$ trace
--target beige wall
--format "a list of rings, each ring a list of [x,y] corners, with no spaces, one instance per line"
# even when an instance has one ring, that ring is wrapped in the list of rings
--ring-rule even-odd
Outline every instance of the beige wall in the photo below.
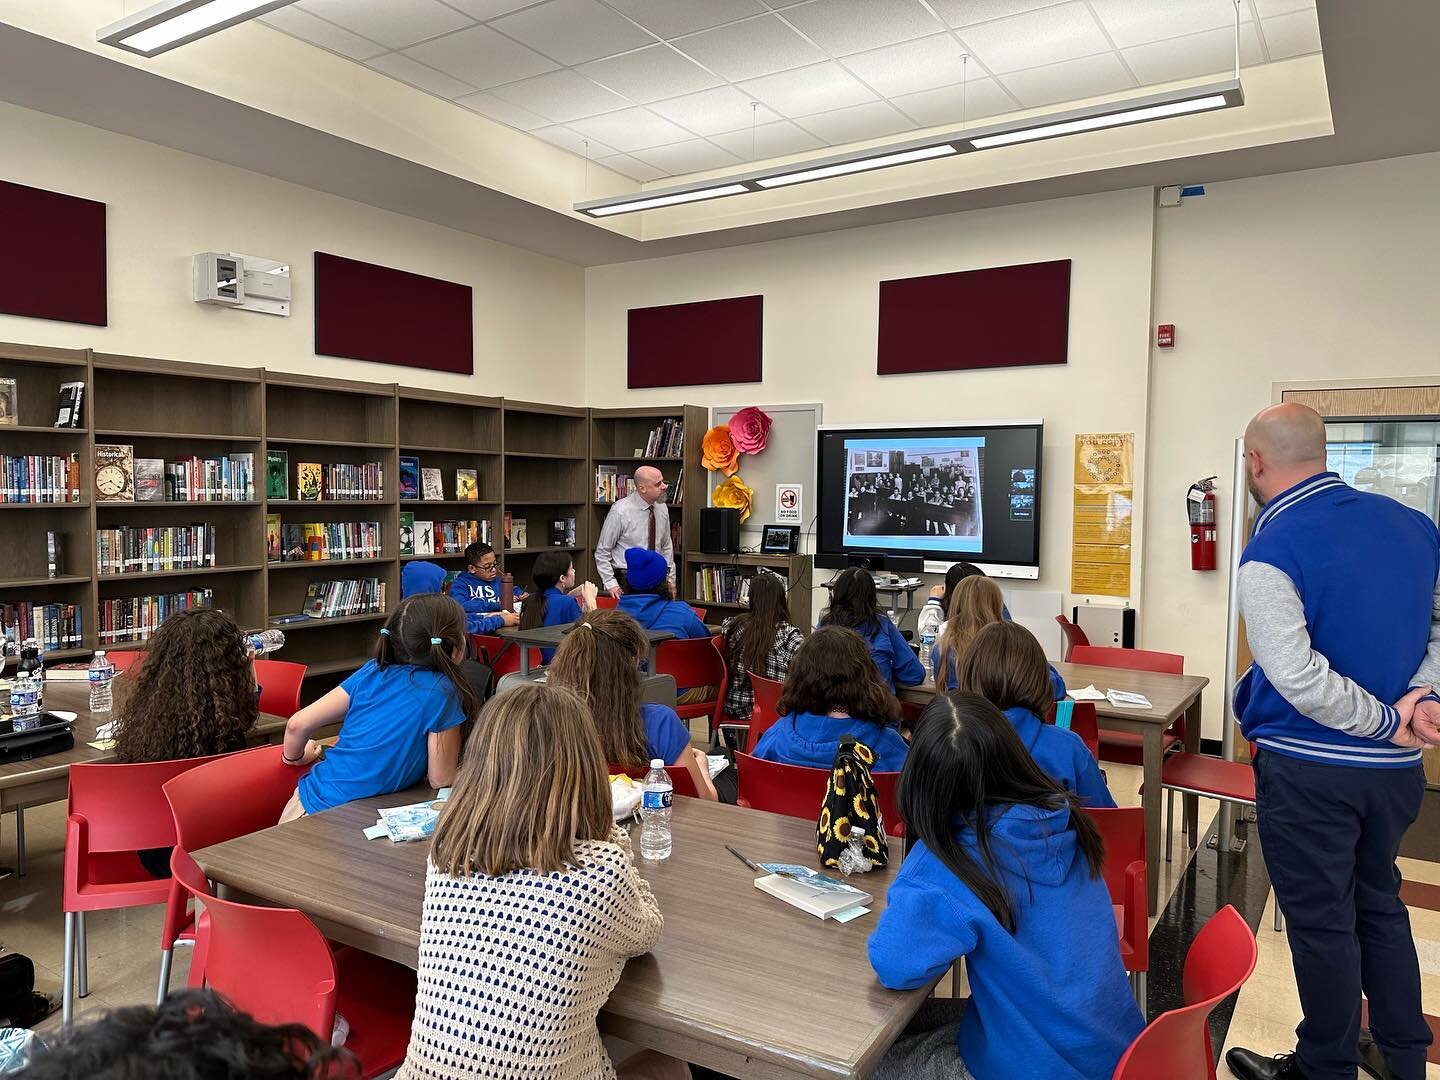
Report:
[[[100,328],[0,315],[0,340],[330,375],[336,377],[571,403],[582,401],[584,272],[573,265],[134,139],[9,105],[0,105],[0,177],[107,203],[110,325]],[[472,285],[474,291],[475,377],[314,356],[311,258],[318,249]],[[292,316],[281,318],[197,304],[191,300],[191,255],[213,249],[294,261]]]

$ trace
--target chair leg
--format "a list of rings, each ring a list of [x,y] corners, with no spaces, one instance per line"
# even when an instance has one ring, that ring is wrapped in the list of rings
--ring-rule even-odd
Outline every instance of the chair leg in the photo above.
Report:
[[[1277,898],[1275,903],[1274,920],[1274,930],[1277,932],[1284,932],[1284,921],[1282,912]]]
[[[62,982],[62,1022],[66,1027],[71,1023],[73,1014],[75,955],[75,929],[76,913],[64,912],[64,952]]]
[[[1148,988],[1147,981],[1147,972],[1143,971],[1129,972],[1131,987],[1142,1015],[1148,1018],[1147,1007]]]
[[[86,921],[86,911],[76,912],[77,928],[77,987],[78,997],[83,998],[88,996],[88,949]]]
[[[1165,861],[1172,862],[1173,838],[1173,817],[1175,793],[1172,789],[1167,791],[1167,808],[1165,832]]]
[[[961,998],[962,994],[962,970],[959,963],[954,963],[952,967],[951,997],[957,1000]]]
[[[18,876],[24,878],[27,872],[24,808],[16,808],[16,867]]]
[[[167,995],[170,981],[173,956],[173,947],[169,949],[163,949],[161,955],[159,981],[157,992],[157,1007],[162,1006]]]

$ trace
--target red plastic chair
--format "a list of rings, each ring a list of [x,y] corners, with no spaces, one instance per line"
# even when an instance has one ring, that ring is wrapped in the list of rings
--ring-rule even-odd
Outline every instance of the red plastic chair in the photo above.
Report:
[[[1143,1014],[1146,1004],[1148,961],[1148,878],[1146,866],[1144,808],[1087,808],[1083,811],[1097,826],[1104,843],[1103,875],[1117,916],[1120,953],[1126,971],[1131,974],[1132,987]]]
[[[69,793],[62,879],[62,909],[64,913],[64,966],[62,980],[63,1021],[70,1024],[77,981],[80,997],[88,995],[88,981],[85,915],[88,911],[117,909],[166,903],[171,880],[153,877],[138,861],[137,850],[171,847],[176,843],[175,823],[161,786],[172,778],[213,760],[215,756],[153,763],[129,764],[73,764],[69,772]]]
[[[1184,673],[1184,657],[1178,654],[1147,650],[1086,645],[1075,645],[1068,662],[1079,664],[1180,675]],[[1143,737],[1137,733],[1108,731],[1102,730],[1100,734],[1100,760],[1139,766],[1143,763]],[[1180,717],[1162,736],[1162,754],[1167,753],[1183,740],[1185,735],[1184,718]]]
[[[674,795],[697,798],[699,794],[692,776],[685,766],[667,765],[665,769],[670,778]],[[637,766],[612,763],[608,765],[609,775],[625,775],[633,779],[643,781],[649,770],[649,765]]]
[[[1162,1013],[1142,1031],[1117,1064],[1112,1080],[1152,1080],[1161,1076],[1169,1080],[1215,1080],[1216,1072],[1208,1021],[1214,1006],[1244,986],[1256,964],[1258,952],[1255,938],[1233,906],[1227,905],[1215,914],[1195,937],[1185,962],[1182,979],[1185,1006]]]
[[[254,663],[257,683],[260,687],[259,710],[263,713],[279,716],[288,720],[300,707],[301,686],[307,670],[307,664],[262,658],[255,658]]]
[[[173,814],[177,845],[189,853],[274,826],[309,767],[299,768],[283,763],[284,746],[274,745],[243,751],[197,767],[164,783],[162,790]],[[161,937],[162,961],[156,1004],[162,1002],[168,992],[174,945],[181,940],[195,941],[190,972],[190,985],[199,987],[205,964],[205,940],[192,925],[186,888],[179,882],[172,880]]]
[[[1077,646],[1091,646],[1088,637],[1082,629],[1062,614],[1054,616],[1062,631],[1062,661],[1071,661],[1071,651]]]
[[[263,1024],[302,1023],[327,1042],[331,1036],[337,1011],[351,1024],[346,1046],[361,1062],[362,1077],[376,1077],[400,1065],[408,1045],[416,992],[415,971],[351,947],[334,951],[307,916],[294,909],[252,906],[214,897],[199,867],[182,847],[172,853],[172,872],[193,899],[203,902],[209,938],[205,983]]]
[[[115,669],[116,674],[127,674],[132,678],[137,675],[144,659],[145,654],[143,650],[137,649],[125,649],[127,650],[107,651],[107,658]]]
[[[674,676],[677,688],[715,686],[716,696],[705,701],[676,705],[677,714],[684,720],[700,717],[707,717],[711,739],[715,737],[717,725],[723,721],[723,703],[728,683],[728,671],[724,658],[724,638],[718,635],[710,638],[671,639],[660,642],[656,649],[656,673]]]
[[[1080,737],[1095,758],[1099,759],[1100,734],[1096,707],[1093,702],[1073,702],[1070,721],[1070,730]],[[1053,704],[1045,719],[1047,724],[1055,724],[1057,707]]]
[[[602,591],[597,595],[595,603],[597,608],[606,609],[615,608],[618,604],[618,598],[612,596],[607,592]]]
[[[773,762],[737,752],[735,760],[738,777],[738,805],[787,816],[817,821],[825,798],[830,770]],[[896,798],[899,773],[873,772],[872,777],[875,784],[879,806],[889,836],[904,837],[905,829]]]
[[[751,717],[749,722],[744,750],[746,754],[753,754],[760,738],[779,718],[778,705],[784,686],[783,681],[774,680],[748,672],[753,692],[753,701]]]
[[[707,617],[707,609],[699,606],[690,605],[692,611],[701,622],[704,623]]]
[[[474,633],[469,635],[471,646],[471,650],[475,658],[493,667],[494,660],[511,644],[496,635]]]

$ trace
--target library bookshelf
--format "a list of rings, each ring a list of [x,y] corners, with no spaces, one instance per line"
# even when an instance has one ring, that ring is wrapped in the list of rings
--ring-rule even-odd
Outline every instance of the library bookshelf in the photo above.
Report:
[[[712,554],[692,550],[686,553],[686,565],[690,572],[682,579],[684,598],[689,602],[708,611],[708,622],[717,623],[747,608],[737,602],[708,599],[699,582],[699,574],[718,572],[732,580],[753,577],[761,566],[782,576],[787,581],[787,599],[791,623],[807,634],[814,625],[811,562],[809,555],[773,555],[746,553],[732,555]]]
[[[590,494],[588,409],[505,399],[503,403],[503,440],[502,518],[508,516],[511,531],[495,544],[504,570],[514,576],[516,588],[529,589],[536,557],[544,551],[554,548],[571,551],[578,572],[587,568],[590,539],[588,504]],[[574,519],[574,542],[552,544],[552,531],[558,521],[563,532]],[[516,526],[523,522],[523,541]]]

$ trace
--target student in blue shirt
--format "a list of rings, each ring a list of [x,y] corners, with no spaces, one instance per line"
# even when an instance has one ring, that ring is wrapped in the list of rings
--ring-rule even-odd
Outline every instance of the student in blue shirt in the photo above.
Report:
[[[868,571],[858,567],[850,567],[838,576],[831,590],[830,603],[821,618],[819,625],[847,627],[858,633],[868,644],[872,658],[882,678],[892,688],[920,685],[926,680],[926,674],[916,655],[895,625],[879,607],[873,578]]]
[[[625,552],[626,574],[625,592],[618,600],[618,608],[632,616],[642,627],[652,630],[666,630],[681,638],[703,638],[711,636],[711,632],[687,603],[673,599],[667,577],[668,565],[662,555],[644,548],[632,547]]]
[[[851,629],[828,625],[811,634],[792,657],[778,708],[780,719],[761,736],[753,756],[792,765],[830,769],[843,736],[850,735],[870,747],[877,757],[873,772],[898,772],[904,763],[908,747],[896,726],[900,717],[899,702],[881,676],[863,639]]]
[[[537,557],[533,571],[534,589],[530,599],[523,604],[519,624],[521,629],[532,629],[547,626],[567,625],[579,621],[584,611],[593,610],[598,591],[594,583],[588,582],[576,587],[574,562],[568,551],[544,551]],[[544,648],[541,652],[542,664],[549,664],[556,650]]]
[[[1093,755],[1075,732],[1042,722],[1053,706],[1052,687],[1043,650],[1030,631],[1012,622],[997,622],[983,628],[975,637],[959,665],[960,688],[983,696],[1003,712],[1038,765],[1057,783],[1077,796],[1083,806],[1108,808],[1116,806]]]
[[[888,891],[887,905],[869,941],[869,957],[881,984],[895,991],[922,987],[964,958],[972,997],[929,1001],[872,1074],[874,1080],[945,1078],[1043,1077],[1047,1080],[1097,1080],[1110,1077],[1120,1057],[1145,1025],[1122,967],[1109,894],[1101,875],[1104,849],[1099,834],[1073,797],[1039,769],[1006,717],[979,695],[961,692],[938,695],[923,711],[899,787],[899,807],[909,834],[917,838]]]
[[[685,766],[702,798],[718,799],[716,787],[710,780],[707,755],[693,747],[690,730],[671,706],[641,701],[642,686],[639,664],[648,651],[648,641],[635,620],[618,609],[597,609],[586,614],[555,651],[554,659],[547,668],[547,683],[573,691],[585,701],[593,717],[608,764],[644,767],[657,758],[672,766]],[[735,770],[726,769],[731,779]]]
[[[464,553],[467,565],[466,571],[458,575],[450,589],[450,596],[460,604],[467,617],[467,629],[469,633],[493,634],[503,626],[517,626],[520,618],[513,612],[500,609],[500,575],[498,557],[490,544],[478,542],[468,546]],[[514,599],[525,600],[525,595],[517,591]]]
[[[439,593],[443,591],[446,572],[440,565],[426,560],[406,562],[401,572],[401,594],[403,598],[424,593]]]
[[[993,624],[1008,620],[1001,591],[996,583],[982,575],[971,575],[958,582],[952,593],[948,619],[942,626],[931,656],[932,675],[938,690],[956,689],[958,685],[958,669],[970,644],[982,629]],[[1067,690],[1063,679],[1055,669],[1047,664],[1053,702],[1066,698]]]
[[[432,592],[402,599],[380,632],[375,658],[319,700],[295,713],[286,724],[283,761],[296,767],[315,762],[281,816],[281,823],[352,801],[402,791],[426,778],[433,789],[448,786],[453,780],[461,749],[461,724],[478,716],[480,702],[461,669],[466,644],[465,615],[456,601]],[[323,752],[309,738],[317,730],[335,723],[342,724],[337,745]]]

